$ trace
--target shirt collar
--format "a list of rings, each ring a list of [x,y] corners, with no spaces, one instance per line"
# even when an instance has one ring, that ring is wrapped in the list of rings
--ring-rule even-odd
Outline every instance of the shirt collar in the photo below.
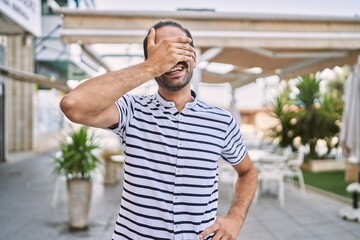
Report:
[[[165,100],[159,93],[158,91],[155,95],[156,100],[162,105],[165,107],[169,107],[170,108],[175,107],[175,103],[174,102]],[[198,100],[196,93],[192,90],[191,89],[191,94],[193,101],[191,102],[186,103],[185,108],[191,108],[195,106]]]

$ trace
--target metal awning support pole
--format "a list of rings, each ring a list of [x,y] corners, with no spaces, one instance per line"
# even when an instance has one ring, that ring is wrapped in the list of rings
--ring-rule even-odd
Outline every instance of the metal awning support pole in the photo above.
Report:
[[[239,126],[241,125],[241,121],[240,112],[237,107],[237,102],[235,96],[235,90],[237,90],[232,88],[231,91],[231,99],[230,106],[231,112],[234,118],[237,122]]]
[[[358,161],[358,182],[360,185],[360,139],[359,138],[358,140],[357,143],[358,143],[357,146],[356,156]],[[355,66],[357,68],[358,68],[356,72],[354,68],[354,73],[358,74],[359,76],[356,78],[359,82],[360,80],[360,53],[358,56],[357,62]],[[357,130],[358,130],[357,134],[358,138],[360,137],[360,121],[357,121]],[[356,113],[359,117],[360,120],[360,108],[358,104],[357,107],[357,113]],[[357,92],[358,90],[358,94],[360,97],[360,83],[358,83],[358,87]]]
[[[71,88],[67,86],[65,82],[55,81],[51,78],[44,76],[32,73],[21,71],[3,66],[0,65],[0,75],[12,79],[24,82],[32,83],[42,85],[42,86],[47,87],[54,88],[63,92],[66,93],[70,92]]]

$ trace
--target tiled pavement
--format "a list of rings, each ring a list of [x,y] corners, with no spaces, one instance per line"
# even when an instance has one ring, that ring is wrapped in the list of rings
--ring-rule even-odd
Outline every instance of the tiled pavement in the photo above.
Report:
[[[61,240],[70,240],[86,239],[90,240],[111,239],[114,222],[120,203],[121,184],[114,186],[103,186],[101,177],[94,178],[93,196],[90,217],[90,226],[87,231],[79,232],[69,232],[66,221],[66,194],[64,185],[62,181],[58,182],[60,196],[54,208],[50,207],[57,179],[56,175],[52,174],[52,164],[51,153],[37,155],[33,153],[11,155],[10,161],[0,165],[0,239],[9,240],[40,240],[44,239]],[[246,240],[292,240],[299,239],[316,240],[320,239],[333,240],[351,240],[360,239],[360,223],[345,221],[338,217],[337,213],[342,207],[350,205],[310,191],[303,198],[298,189],[291,186],[286,186],[286,203],[284,207],[280,207],[276,198],[270,195],[263,196],[251,208],[239,239]],[[229,188],[223,184],[220,184],[219,214],[225,214],[230,204],[227,192]]]

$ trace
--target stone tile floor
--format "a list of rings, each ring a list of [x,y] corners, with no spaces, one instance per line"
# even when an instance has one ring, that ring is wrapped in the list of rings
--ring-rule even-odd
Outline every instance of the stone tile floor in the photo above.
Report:
[[[66,193],[64,183],[52,173],[52,153],[38,155],[33,153],[24,153],[11,156],[9,162],[0,165],[0,239],[19,240],[40,240],[44,239],[61,240],[75,240],[86,239],[90,240],[111,239],[114,222],[118,211],[121,195],[121,183],[114,186],[103,186],[101,175],[94,179],[93,194],[90,216],[90,225],[88,231],[78,232],[69,232],[66,220]],[[309,190],[306,197],[302,196],[297,188],[287,185],[285,195],[286,203],[284,207],[280,206],[276,198],[270,194],[262,195],[257,204],[253,204],[249,211],[248,216],[239,239],[246,240],[294,240],[299,239],[316,240],[320,239],[333,240],[351,240],[360,239],[360,223],[344,221],[337,214],[340,208],[350,205]],[[227,192],[230,188],[220,182],[219,201],[219,215],[225,214],[230,205],[230,201]],[[51,204],[55,186],[57,182],[60,195],[56,202],[56,206],[52,208]]]

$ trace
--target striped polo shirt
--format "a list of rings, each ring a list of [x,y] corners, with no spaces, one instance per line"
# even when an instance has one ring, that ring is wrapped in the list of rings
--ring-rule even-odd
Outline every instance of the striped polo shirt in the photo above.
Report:
[[[118,127],[112,130],[122,139],[125,151],[124,181],[120,211],[116,221],[112,240],[126,239],[198,239],[198,235],[215,221],[218,202],[218,161],[221,157],[233,165],[240,162],[246,153],[241,132],[234,118],[226,111],[216,107],[210,106],[198,100],[194,92],[192,91],[193,101],[188,103],[182,111],[178,112],[173,102],[168,102],[158,94],[142,97],[125,95],[115,102],[121,116]]]

